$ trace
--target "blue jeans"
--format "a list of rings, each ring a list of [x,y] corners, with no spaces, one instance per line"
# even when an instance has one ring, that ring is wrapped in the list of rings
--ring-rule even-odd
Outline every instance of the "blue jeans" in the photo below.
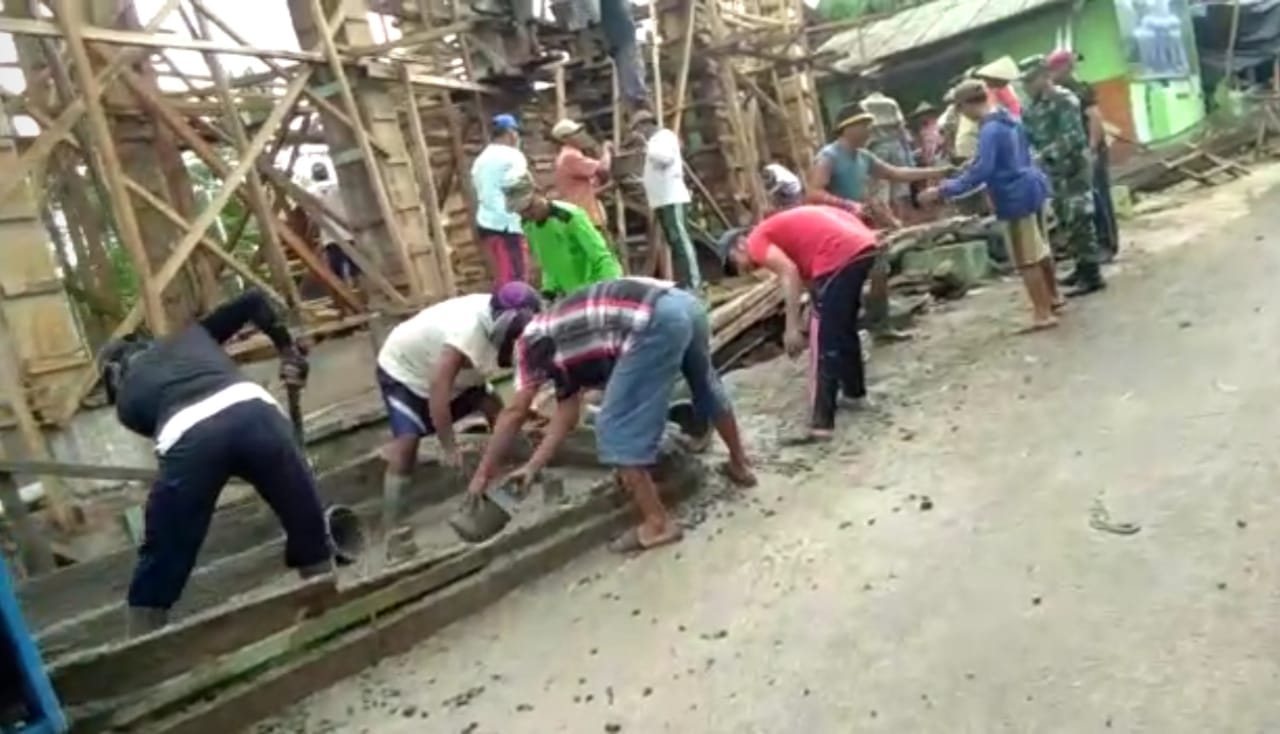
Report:
[[[727,395],[711,360],[709,324],[705,307],[696,297],[682,290],[670,289],[656,301],[649,323],[641,330],[632,334],[628,348],[618,360],[609,377],[596,426],[599,459],[603,464],[626,467],[652,466],[656,462],[667,419],[667,412],[675,380],[682,375],[690,388],[694,410],[699,419],[711,423],[731,411]]]

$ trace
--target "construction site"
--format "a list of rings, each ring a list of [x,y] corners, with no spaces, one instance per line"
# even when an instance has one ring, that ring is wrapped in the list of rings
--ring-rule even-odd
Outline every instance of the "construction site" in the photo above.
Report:
[[[601,731],[753,731],[909,731],[948,731],[945,719],[893,713],[860,698],[856,713],[797,682],[781,696],[806,713],[793,719],[782,702],[739,711],[727,684],[693,683],[659,717],[649,703],[655,682],[722,674],[702,651],[667,655],[620,643],[639,668],[601,669],[608,645],[649,621],[651,600],[705,617],[694,646],[725,639],[738,619],[725,605],[767,609],[837,578],[863,599],[909,570],[857,542],[874,570],[810,572],[841,534],[923,516],[952,545],[966,542],[944,497],[957,500],[984,475],[1031,483],[1013,461],[966,459],[1011,436],[962,431],[966,380],[987,417],[1029,437],[1043,426],[1018,413],[1042,362],[1057,361],[1056,385],[1090,372],[1070,346],[999,347],[1011,291],[985,262],[957,275],[960,261],[985,250],[991,222],[951,214],[892,233],[882,243],[895,259],[891,318],[903,325],[930,311],[924,338],[891,350],[872,392],[895,397],[830,449],[787,449],[777,436],[803,416],[801,374],[781,357],[785,297],[774,275],[724,274],[713,244],[722,232],[762,220],[771,205],[759,171],[770,162],[804,172],[833,133],[824,84],[858,94],[879,87],[872,64],[837,64],[831,50],[879,18],[826,21],[800,0],[521,3],[496,0],[0,0],[0,54],[0,135],[0,547],[66,727],[72,732]],[[436,302],[493,289],[493,266],[476,237],[472,162],[490,139],[494,115],[513,114],[535,180],[550,188],[559,143],[549,135],[557,120],[574,120],[615,151],[609,182],[600,190],[610,240],[627,274],[653,276],[660,237],[639,178],[645,155],[630,118],[645,109],[679,137],[693,200],[688,225],[706,274],[712,360],[731,386],[763,487],[745,498],[669,439],[654,477],[695,537],[676,548],[669,599],[657,572],[598,557],[599,545],[631,522],[626,491],[598,459],[592,427],[580,426],[556,455],[551,474],[502,535],[478,546],[461,542],[446,522],[468,482],[425,441],[408,503],[418,553],[398,563],[370,551],[339,571],[335,591],[299,583],[280,562],[284,542],[277,519],[246,483],[229,483],[170,625],[145,637],[126,634],[125,592],[144,532],[144,505],[157,468],[151,443],[120,427],[102,388],[98,350],[119,336],[174,334],[225,300],[252,289],[266,294],[310,355],[311,375],[294,420],[325,505],[351,509],[376,549],[388,418],[373,376],[376,351],[393,326]],[[1271,172],[1274,93],[1262,93],[1265,114],[1162,150],[1133,144],[1116,181],[1151,199],[1126,203],[1127,279],[1148,278],[1168,241],[1217,236],[1210,227],[1267,231],[1228,201],[1270,197]],[[471,701],[502,685],[503,675],[541,686],[542,633],[564,641],[563,659],[547,663],[546,691],[577,677],[574,659],[610,686],[553,707],[513,693],[490,710]],[[739,668],[764,667],[795,628],[845,604],[821,595],[738,645]],[[1134,292],[1114,335],[1065,329],[1065,340],[1099,339],[1126,402],[1133,394],[1121,352],[1140,312],[1164,296]],[[227,349],[252,379],[283,396],[268,336],[246,330]],[[773,537],[769,526],[794,530],[760,562],[775,591],[749,598],[725,597],[713,574],[752,587],[752,539]],[[953,704],[966,732],[1005,730],[948,694],[886,693],[889,682],[868,688],[901,708]],[[318,231],[335,224],[353,235],[341,248],[360,276],[344,279],[325,258]],[[337,211],[309,188],[305,172],[319,161],[333,169],[344,205]],[[37,713],[0,697],[0,731],[61,731],[20,727]],[[501,673],[502,645],[462,624],[503,629],[517,662]],[[623,11],[635,43],[618,45],[601,28]],[[531,617],[554,616],[539,633],[511,632],[522,603]],[[1202,263],[1176,265],[1189,279],[1193,270],[1230,292],[1226,274]],[[809,482],[826,509],[781,504]],[[724,557],[704,547],[724,529],[743,534]],[[774,676],[739,685],[744,698],[768,699]],[[1021,572],[997,568],[1008,549],[970,560],[993,576]],[[1092,415],[1067,392],[1058,405],[1082,426]],[[1237,726],[1151,729],[1131,720],[1124,731],[1245,731]],[[813,656],[847,640],[800,636]],[[484,449],[483,425],[462,436],[469,455]],[[855,509],[836,487],[875,488]],[[989,354],[998,364],[980,378],[964,371]],[[591,614],[619,618],[584,631],[573,626]],[[1218,399],[1251,386],[1215,379]],[[411,684],[443,702],[408,704]],[[633,62],[644,81],[642,96],[623,77]],[[619,612],[629,582],[646,598]],[[1091,302],[1070,318],[1110,318]],[[1128,494],[1111,502],[1135,513],[1143,504]],[[887,545],[907,557],[918,549],[900,537]],[[605,715],[577,719],[595,696]],[[1043,726],[1045,714],[1019,730],[1091,730]],[[689,571],[703,549],[711,555],[707,570]],[[1161,294],[1186,292],[1161,274]],[[1213,201],[1203,218],[1177,213]],[[676,625],[653,609],[653,629]],[[1141,415],[1151,432],[1168,416]]]

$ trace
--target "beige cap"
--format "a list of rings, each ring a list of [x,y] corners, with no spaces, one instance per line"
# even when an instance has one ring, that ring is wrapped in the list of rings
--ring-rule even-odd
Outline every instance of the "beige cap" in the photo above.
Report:
[[[551,137],[556,140],[563,140],[583,130],[583,126],[579,123],[573,120],[567,119],[562,119],[555,124],[551,131]]]
[[[1009,56],[1004,56],[978,68],[972,76],[984,79],[1007,82],[1011,82],[1020,78],[1021,74],[1017,63]]]

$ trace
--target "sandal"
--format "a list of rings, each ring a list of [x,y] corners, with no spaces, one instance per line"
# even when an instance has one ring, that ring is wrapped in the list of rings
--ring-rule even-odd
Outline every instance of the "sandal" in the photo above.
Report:
[[[632,527],[610,542],[608,546],[610,551],[621,554],[638,553],[678,542],[683,539],[683,532],[678,525],[674,525],[672,530],[666,535],[646,545],[641,538],[639,527]]]
[[[732,485],[741,488],[752,488],[758,485],[758,479],[748,467],[741,470],[745,472],[745,476],[735,473],[739,470],[726,460],[717,466],[718,473],[727,478]]]

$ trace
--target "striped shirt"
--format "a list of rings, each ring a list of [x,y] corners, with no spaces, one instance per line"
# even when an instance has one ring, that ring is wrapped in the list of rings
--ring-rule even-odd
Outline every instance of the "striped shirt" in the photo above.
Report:
[[[517,343],[514,356],[515,387],[517,391],[550,381],[555,385],[557,398],[568,398],[584,389],[600,388],[605,385],[617,360],[629,347],[631,335],[645,329],[652,314],[654,302],[674,284],[647,278],[623,278],[592,285],[574,292],[529,322]]]

